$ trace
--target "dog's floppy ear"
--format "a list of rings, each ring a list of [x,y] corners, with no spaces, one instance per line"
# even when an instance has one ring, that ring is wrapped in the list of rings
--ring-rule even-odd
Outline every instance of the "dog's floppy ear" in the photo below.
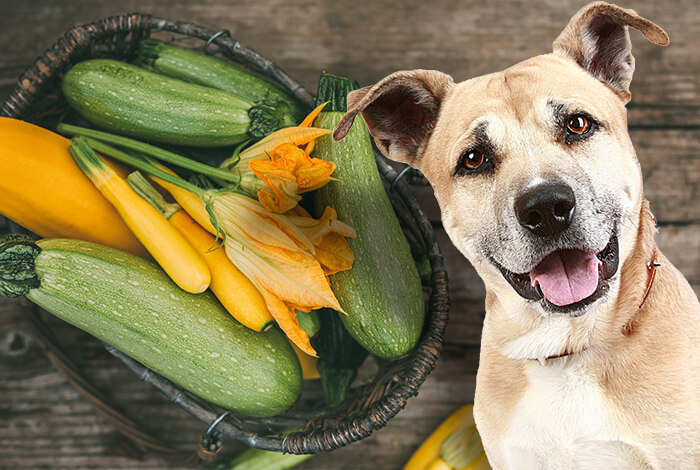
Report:
[[[594,2],[579,10],[553,44],[554,52],[569,57],[594,76],[609,86],[626,102],[631,98],[629,87],[634,70],[634,58],[631,53],[631,44],[628,31],[628,26],[635,28],[653,43],[665,46],[670,42],[667,34],[658,26],[652,22],[639,16],[634,10],[626,9],[603,2]]]
[[[336,140],[342,139],[349,131],[357,114],[362,113],[370,131],[374,137],[377,145],[384,155],[391,159],[415,165],[417,159],[421,154],[437,120],[439,110],[443,99],[454,82],[450,76],[438,71],[417,69],[419,70],[401,71],[389,75],[373,86],[360,89],[349,93],[347,97],[347,105],[348,111],[336,127],[332,137]]]

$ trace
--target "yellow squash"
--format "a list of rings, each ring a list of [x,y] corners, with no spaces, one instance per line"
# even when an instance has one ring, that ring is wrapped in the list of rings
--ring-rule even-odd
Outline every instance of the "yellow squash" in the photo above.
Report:
[[[98,243],[142,256],[148,256],[147,251],[122,220],[117,211],[100,193],[74,162],[68,149],[70,141],[55,133],[26,122],[0,116],[0,213],[36,234],[46,238],[70,238]]]
[[[201,197],[176,185],[156,177],[151,177],[151,179],[168,192],[183,209],[202,227],[213,234],[218,234],[217,229],[211,224],[210,216],[207,212],[205,205],[202,201]],[[177,176],[174,172],[158,162],[152,162],[155,167],[172,175]]]
[[[312,356],[304,352],[295,345],[293,341],[289,340],[289,342],[292,346],[299,360],[301,366],[303,379],[306,380],[320,379],[320,374],[317,367],[319,357]]]
[[[241,323],[254,331],[264,331],[272,325],[273,319],[261,294],[247,277],[229,260],[223,247],[209,251],[216,243],[215,237],[202,228],[183,210],[178,210],[169,218],[170,222],[201,255],[209,267],[211,274],[211,280],[210,289],[229,313]]]
[[[185,291],[196,294],[204,292],[209,286],[211,278],[208,267],[202,258],[182,235],[158,211],[142,198],[93,151],[82,136],[73,139],[69,150],[78,165],[105,197],[117,210],[126,224],[143,244],[156,261],[176,284]]]
[[[435,461],[440,458],[440,450],[443,443],[447,437],[455,431],[464,426],[474,426],[473,409],[473,405],[469,404],[462,407],[453,413],[429,436],[412,456],[402,470],[426,470]]]

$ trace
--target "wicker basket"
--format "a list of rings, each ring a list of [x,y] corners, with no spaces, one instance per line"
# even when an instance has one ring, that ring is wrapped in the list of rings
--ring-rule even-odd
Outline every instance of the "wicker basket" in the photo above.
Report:
[[[377,164],[407,235],[426,249],[429,255],[432,272],[425,329],[418,345],[407,357],[394,361],[379,361],[379,369],[368,382],[353,389],[348,400],[331,409],[301,409],[297,405],[289,412],[272,418],[256,419],[232,415],[195,397],[106,344],[106,348],[142,379],[154,386],[179,406],[209,425],[209,433],[213,429],[249,446],[281,452],[301,454],[332,450],[362,439],[381,428],[406,405],[407,400],[417,394],[420,386],[434,367],[440,353],[447,321],[449,304],[446,275],[441,254],[431,224],[421,209],[402,172],[398,172],[378,153]],[[215,31],[188,23],[134,13],[112,17],[71,29],[40,57],[22,74],[16,87],[2,105],[1,114],[53,128],[68,108],[60,93],[60,78],[72,64],[92,57],[106,57],[128,60],[133,57],[139,40],[154,33],[164,34],[186,46],[204,48],[207,53],[216,53],[259,72],[276,81],[310,107],[314,101],[312,95],[274,64],[230,37],[227,31]],[[100,412],[99,393],[77,375],[68,358],[63,356],[59,348],[53,348],[52,362],[83,392],[87,389]],[[42,336],[41,343],[51,345],[55,340],[39,315],[34,315],[35,325]],[[279,437],[279,430],[291,427],[302,429],[283,438]],[[125,433],[134,437],[133,431]]]

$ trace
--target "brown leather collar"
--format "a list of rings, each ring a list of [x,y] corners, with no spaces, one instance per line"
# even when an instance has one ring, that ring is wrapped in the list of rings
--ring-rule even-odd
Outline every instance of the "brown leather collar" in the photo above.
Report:
[[[642,299],[637,308],[637,312],[643,307],[650,293],[655,277],[657,268],[661,266],[661,264],[658,260],[658,252],[656,244],[654,242],[652,259],[647,264],[647,270],[649,271],[647,283]],[[560,354],[546,357],[543,362],[554,359],[562,358],[585,351],[586,349],[575,352],[566,351]],[[538,358],[530,358],[527,360],[534,360],[541,361]]]
[[[587,349],[583,349],[583,350],[577,352],[573,352],[565,351],[564,353],[556,355],[549,356],[545,358],[545,361],[561,358],[565,357],[582,352],[586,350]]]
[[[652,260],[647,263],[647,268],[649,272],[647,285],[645,289],[644,294],[640,303],[638,306],[638,310],[642,308],[647,299],[652,287],[655,278],[656,270],[661,264],[658,260],[658,251],[655,243],[654,243]]]

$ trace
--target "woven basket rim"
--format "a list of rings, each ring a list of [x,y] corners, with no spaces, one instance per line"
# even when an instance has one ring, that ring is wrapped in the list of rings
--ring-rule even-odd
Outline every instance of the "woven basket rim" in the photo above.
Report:
[[[316,429],[308,421],[306,430],[290,434],[284,438],[265,436],[242,429],[230,420],[219,420],[215,430],[251,447],[296,454],[306,454],[332,450],[363,439],[382,427],[405,406],[407,400],[418,393],[418,389],[435,366],[441,351],[449,307],[447,276],[442,255],[432,226],[412,192],[402,172],[398,173],[375,148],[375,159],[381,175],[409,210],[426,246],[432,270],[431,289],[423,335],[414,349],[407,357],[397,360],[397,364],[410,361],[405,369],[411,372],[392,376],[391,391],[369,405],[363,415],[350,416],[340,419],[332,429]],[[313,106],[313,96],[270,60],[263,57],[231,37],[227,30],[216,31],[191,23],[155,17],[147,14],[130,13],[110,17],[70,29],[28,67],[19,78],[17,85],[0,107],[0,115],[20,119],[27,118],[35,105],[42,97],[48,83],[72,64],[91,54],[93,45],[111,41],[121,48],[125,44],[135,46],[140,38],[149,36],[153,32],[167,32],[191,37],[206,41],[207,47],[214,44],[226,58],[247,63],[282,86],[307,105]],[[201,399],[193,399],[182,389],[109,345],[104,346],[143,380],[151,384],[178,405],[207,424],[217,421],[218,414],[200,403]],[[258,422],[275,422],[275,417]]]

